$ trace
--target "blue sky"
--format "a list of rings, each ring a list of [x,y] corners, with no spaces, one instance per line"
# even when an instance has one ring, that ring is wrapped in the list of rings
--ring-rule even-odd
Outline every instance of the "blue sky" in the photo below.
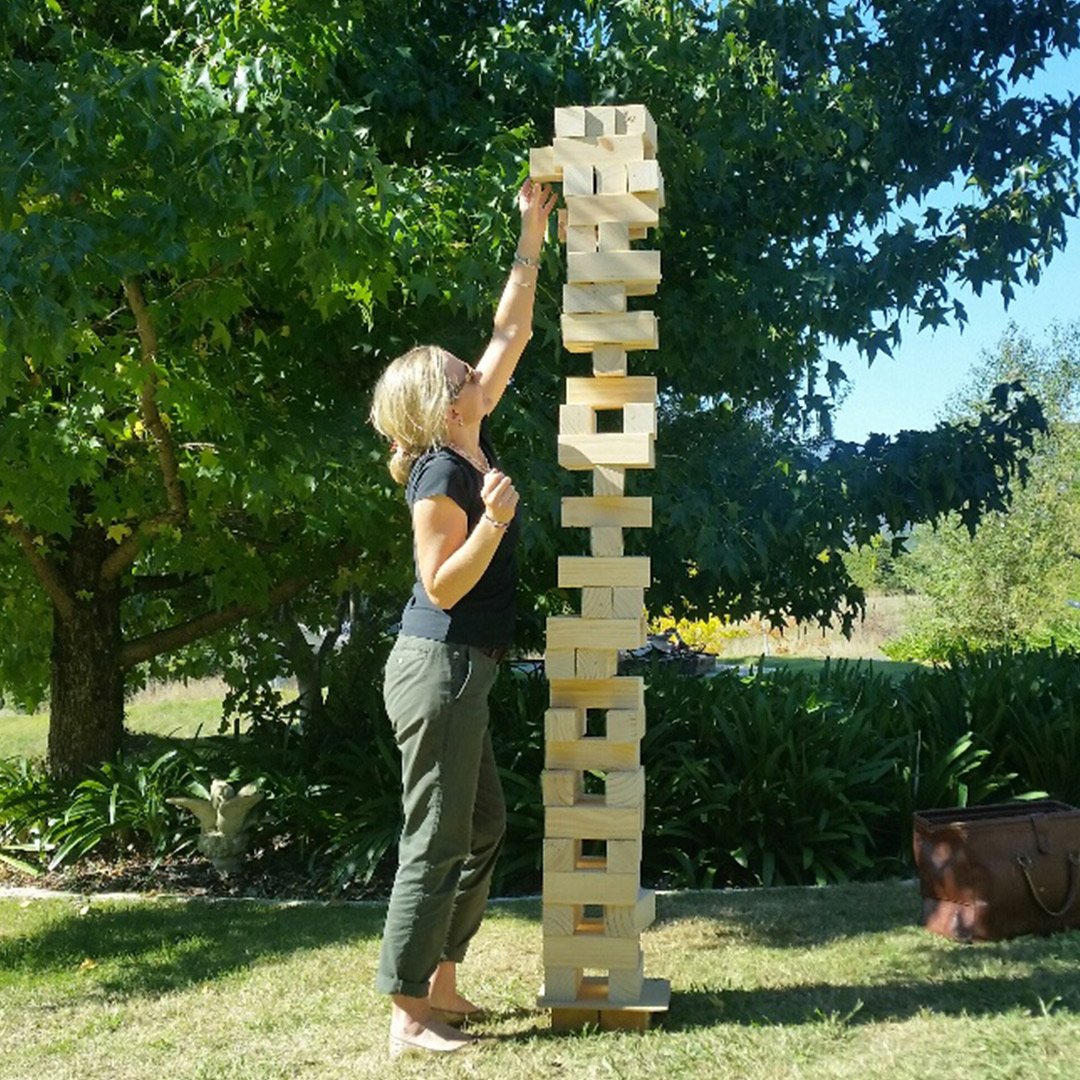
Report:
[[[835,419],[835,437],[860,443],[872,432],[894,435],[900,429],[933,427],[946,400],[968,381],[969,372],[983,351],[992,349],[1010,320],[1037,337],[1053,321],[1080,317],[1080,223],[1070,218],[1065,251],[1056,253],[1037,286],[1020,285],[1007,312],[999,291],[985,287],[981,298],[962,288],[955,293],[968,311],[968,323],[963,332],[952,326],[917,333],[917,319],[903,329],[903,340],[891,359],[880,354],[871,367],[852,349],[835,353],[853,384]],[[1029,91],[1034,95],[1080,90],[1080,53],[1065,60],[1057,60],[1033,81]]]

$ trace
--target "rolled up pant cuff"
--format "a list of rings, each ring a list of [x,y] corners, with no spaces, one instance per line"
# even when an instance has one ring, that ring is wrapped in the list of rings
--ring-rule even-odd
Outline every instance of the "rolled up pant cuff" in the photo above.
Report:
[[[429,986],[427,981],[421,983],[396,979],[387,978],[381,975],[376,976],[376,989],[379,993],[400,995],[409,997],[422,998],[428,997],[429,991]]]

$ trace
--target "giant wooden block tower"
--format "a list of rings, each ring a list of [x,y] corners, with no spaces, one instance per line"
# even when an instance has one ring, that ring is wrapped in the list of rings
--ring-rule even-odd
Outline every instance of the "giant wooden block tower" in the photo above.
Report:
[[[650,580],[650,559],[624,556],[623,529],[651,527],[651,498],[626,495],[626,470],[653,467],[656,429],[656,378],[627,374],[627,351],[658,348],[658,321],[650,310],[628,310],[627,297],[654,294],[661,278],[659,251],[633,250],[631,241],[644,239],[663,205],[663,180],[656,157],[656,126],[644,105],[556,108],[554,145],[531,151],[531,179],[562,183],[566,210],[560,211],[560,233],[568,247],[561,327],[564,347],[572,353],[591,354],[591,376],[568,378],[559,420],[558,460],[565,469],[592,472],[592,494],[562,499],[562,526],[589,530],[590,555],[559,558],[558,586],[581,590],[581,615],[548,619],[545,661],[551,702],[545,716],[543,935],[545,981],[538,1004],[552,1010],[553,1027],[564,1028],[594,1024],[606,1028],[645,1028],[652,1014],[666,1010],[671,991],[667,980],[644,978],[640,935],[655,917],[655,895],[639,886],[645,786],[639,746],[645,729],[643,679],[617,675],[617,652],[645,643],[644,591]]]

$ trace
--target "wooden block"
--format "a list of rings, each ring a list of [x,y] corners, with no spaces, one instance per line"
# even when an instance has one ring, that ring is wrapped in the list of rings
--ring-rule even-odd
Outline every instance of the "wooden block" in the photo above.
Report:
[[[581,968],[545,968],[544,975],[545,982],[542,992],[545,997],[549,995],[556,999],[575,1000],[580,994],[583,973]]]
[[[642,842],[639,838],[635,840],[628,840],[608,841],[606,847],[607,852],[606,857],[607,871],[617,873],[639,873],[642,855]],[[639,902],[645,891],[640,889],[639,896]]]
[[[638,806],[644,793],[644,771],[640,765],[640,741],[622,743],[614,742],[606,738],[589,737],[567,742],[547,742],[545,746],[545,764],[548,771],[571,770],[592,770],[609,771],[611,776],[618,775],[636,778],[640,773],[641,795],[634,803],[624,802],[620,804]],[[605,805],[616,805],[608,802],[605,794]],[[573,805],[565,802],[551,805]]]
[[[651,559],[646,556],[628,557],[612,559],[570,556],[562,556],[558,558],[557,582],[559,587],[570,588],[580,588],[588,586],[606,586],[647,587],[651,579]]]
[[[624,556],[624,543],[622,529],[617,527],[591,527],[590,532],[590,552],[593,557],[606,558],[620,558]],[[614,589],[613,591],[613,612],[614,610]]]
[[[624,125],[624,117],[620,114],[615,106],[591,106],[586,108],[586,136],[625,134],[625,130],[620,132],[617,128]]]
[[[586,133],[586,110],[584,106],[567,106],[554,109],[554,127],[555,135],[561,137],[584,137]],[[644,127],[638,126],[639,132],[644,131]],[[623,122],[625,126],[625,110],[623,116]]]
[[[629,226],[629,237],[631,241],[640,240],[644,240],[648,238],[649,230],[649,226],[635,225]],[[562,214],[564,211],[560,211]]]
[[[602,252],[630,252],[629,226],[622,222],[604,222],[597,226],[598,250]]]
[[[596,588],[588,587],[582,589],[581,615],[586,618],[611,618],[613,610],[612,590],[608,588]]]
[[[631,765],[626,771],[614,771],[615,767],[611,767],[605,781],[605,805],[623,807],[641,807],[645,798],[645,772],[643,768],[634,769]],[[637,741],[632,743],[612,743],[611,746],[641,746]],[[596,769],[601,766],[591,766]],[[625,756],[629,761],[629,755]]]
[[[565,170],[568,165],[582,165],[595,166],[600,169],[615,165],[625,166],[626,162],[643,160],[651,156],[648,152],[643,136],[639,133],[618,135],[611,134],[587,135],[583,137],[564,137],[557,134],[553,141],[554,162],[556,167]]]
[[[625,488],[625,469],[607,466],[597,466],[593,471],[593,494],[600,497],[611,496],[622,496]]]
[[[613,1008],[599,1011],[598,1015],[599,1019],[598,1024],[601,1031],[628,1031],[643,1032],[649,1030],[653,1013],[646,1011],[633,1011],[626,1009]],[[636,1003],[637,998],[630,998],[628,1003]],[[629,973],[619,973],[620,977]],[[562,1030],[573,1030],[571,1027]]]
[[[648,1016],[653,1013],[660,1013],[669,1009],[671,992],[669,981],[661,979],[644,979],[638,999],[628,1003],[611,1003],[609,996],[609,981],[608,977],[586,976],[580,982],[577,999],[558,999],[543,991],[538,1003],[540,1007],[558,1010],[577,1011],[596,1010],[595,1015],[614,1019],[634,1015]],[[617,1027],[618,1023],[611,1023],[611,1027]]]
[[[617,937],[609,938],[585,934],[587,935],[545,936],[543,940],[543,959],[545,967],[565,967],[578,962],[584,968],[596,968],[611,971],[637,970],[640,964],[641,950],[637,940]]]
[[[603,345],[595,347],[592,351],[592,361],[593,375],[601,378],[618,377],[625,377],[627,372],[627,356],[626,351],[623,347]]]
[[[640,618],[634,619],[589,619],[572,616],[554,616],[546,619],[547,644],[549,652],[562,649],[590,648],[605,649],[626,649],[639,648],[644,642],[644,620]]]
[[[586,718],[584,709],[564,708],[560,709],[550,708],[545,711],[544,732],[545,740],[561,742],[570,741],[584,737],[586,728]]]
[[[606,194],[625,194],[629,191],[628,170],[629,161],[616,164],[601,165],[596,168],[596,185],[597,193]]]
[[[545,903],[560,904],[605,904],[626,905],[634,903],[639,887],[638,874],[617,875],[598,871],[576,871],[568,873],[545,873],[543,877],[543,895]],[[557,808],[547,810],[546,814],[572,812]],[[583,966],[606,966],[599,964],[595,965],[583,964]]]
[[[622,407],[630,403],[655,403],[657,399],[657,379],[652,376],[632,376],[621,379],[599,379],[583,377],[571,377],[566,379],[567,404],[589,405],[595,408],[613,408]]]
[[[583,855],[578,860],[574,868],[577,872],[586,870],[601,873],[606,872],[606,857],[602,855]],[[598,805],[602,804],[595,795],[586,795],[583,800],[591,805]],[[596,922],[596,918],[591,918],[592,923]]]
[[[596,427],[595,418],[595,412],[591,407],[582,405],[562,405],[559,409],[559,434],[568,436],[587,435],[595,434]]]
[[[613,617],[622,618],[628,618],[641,617],[644,607],[644,598],[643,589],[631,587],[613,589]]]
[[[658,321],[654,313],[647,311],[616,313],[584,313],[562,314],[560,322],[564,349],[573,353],[591,352],[598,346],[612,344],[617,345],[623,350],[651,350],[659,347]]]
[[[644,711],[627,709],[609,709],[606,715],[606,731],[607,737],[620,741],[629,741],[643,738],[646,726]]]
[[[576,657],[576,677],[583,679],[605,679],[613,677],[617,674],[618,666],[618,653],[614,650],[585,650],[579,649],[575,651]]]
[[[570,769],[559,769],[549,768],[542,771],[541,778],[543,805],[547,807],[573,807],[580,801],[583,793],[583,782],[581,772]],[[559,746],[567,744],[551,744]]]
[[[631,403],[623,407],[623,431],[628,432],[649,434],[655,436],[657,432],[656,415],[656,406],[650,403]]]
[[[608,983],[608,992],[609,1000],[613,1003],[628,1003],[638,1001],[641,997],[644,984],[644,963],[639,944],[634,939],[634,944],[638,949],[638,956],[636,965],[629,967],[610,971]]]
[[[545,809],[545,837],[571,839],[638,839],[641,834],[641,814],[638,808],[616,808],[587,804],[568,807],[550,807]],[[618,903],[616,899],[587,899],[574,897],[565,901],[559,901],[552,897],[551,902]],[[566,877],[590,876],[575,872]],[[633,902],[637,892],[623,903]],[[635,880],[635,890],[637,883],[636,875],[624,875]],[[596,874],[600,877],[613,875]]]
[[[541,183],[559,182],[562,178],[562,169],[556,165],[553,146],[536,147],[529,150],[530,177],[534,182]]]
[[[600,1028],[602,1013],[594,1008],[565,1008],[559,1007],[551,1009],[551,1029],[553,1033],[564,1033],[581,1031],[586,1028]],[[548,997],[547,982],[541,990],[540,1007],[545,1008]]]
[[[570,164],[562,166],[564,198],[595,194],[595,170],[591,164]]]
[[[638,162],[631,162],[626,165],[628,184],[628,190],[635,193],[640,192],[661,192],[663,188],[663,179],[659,163],[655,160],[646,160]]]
[[[598,250],[599,240],[598,226],[568,226],[565,231],[565,241],[568,253],[594,253]]]
[[[649,152],[644,156],[651,158],[655,157],[658,144],[656,124],[645,105],[634,105],[619,106],[622,116],[620,126],[627,134],[641,134]]]
[[[563,313],[618,313],[626,311],[626,289],[622,283],[567,285],[563,286]]]
[[[660,252],[655,250],[632,251],[627,248],[620,250],[581,251],[567,253],[567,281],[571,283],[658,283],[661,279],[661,265]],[[602,237],[605,226],[612,223],[605,223],[598,226]]]
[[[652,497],[627,497],[623,496],[593,497],[574,497],[561,498],[561,523],[563,527],[583,527],[600,526],[626,528],[633,527],[652,527]]]
[[[603,920],[603,932],[610,937],[636,940],[644,930],[650,926],[655,919],[655,894],[649,890],[640,889],[638,902],[630,906],[605,905]]]
[[[545,872],[570,872],[575,870],[581,858],[582,843],[580,839],[545,838],[543,842],[543,867]]]
[[[545,903],[542,907],[542,931],[544,937],[562,937],[574,934],[581,920],[582,906],[578,905],[549,904]],[[613,910],[622,912],[624,908],[620,907]]]
[[[633,225],[656,226],[659,222],[658,196],[651,194],[614,193],[575,197],[568,205],[567,226],[596,225],[608,221],[620,221]]]
[[[544,659],[544,671],[547,680],[576,678],[576,659],[572,649],[553,649],[549,647],[545,652]]]
[[[602,465],[615,465],[627,468],[653,468],[655,463],[653,437],[647,435],[618,433],[600,433],[602,434],[559,435],[557,439],[558,461],[561,467],[571,470],[586,470]]]

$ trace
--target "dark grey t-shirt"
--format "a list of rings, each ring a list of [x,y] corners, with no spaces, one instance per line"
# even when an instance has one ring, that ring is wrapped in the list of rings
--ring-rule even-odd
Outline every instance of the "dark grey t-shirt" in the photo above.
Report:
[[[483,646],[506,646],[511,643],[514,625],[514,605],[517,577],[516,548],[520,532],[521,505],[503,535],[489,566],[475,586],[452,608],[440,609],[431,602],[421,582],[414,551],[415,582],[412,595],[403,611],[401,630],[403,634],[436,640]],[[447,496],[464,509],[470,533],[485,511],[481,496],[482,476],[468,461],[448,447],[426,452],[412,467],[405,493],[410,511],[417,500],[437,495]],[[481,424],[480,445],[490,463],[498,467],[485,422]]]

